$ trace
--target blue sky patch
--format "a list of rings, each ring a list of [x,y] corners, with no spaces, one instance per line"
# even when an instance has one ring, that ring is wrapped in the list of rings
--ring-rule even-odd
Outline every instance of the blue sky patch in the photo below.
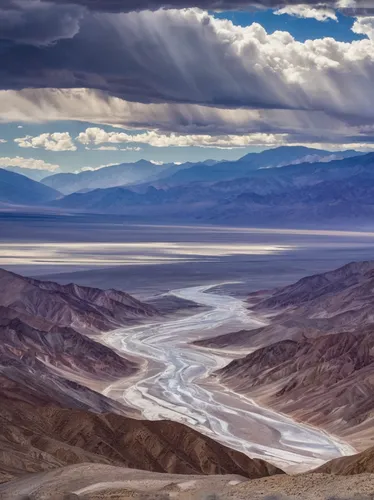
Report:
[[[362,39],[363,36],[353,33],[351,29],[355,18],[344,16],[338,13],[337,14],[338,21],[330,20],[322,22],[315,19],[305,19],[285,14],[276,16],[272,10],[258,12],[228,12],[214,13],[215,17],[223,19],[230,19],[235,25],[248,26],[255,22],[261,24],[269,34],[277,30],[289,32],[295,39],[301,42],[310,39],[317,39],[327,37],[331,37],[338,41],[345,42],[349,42]]]

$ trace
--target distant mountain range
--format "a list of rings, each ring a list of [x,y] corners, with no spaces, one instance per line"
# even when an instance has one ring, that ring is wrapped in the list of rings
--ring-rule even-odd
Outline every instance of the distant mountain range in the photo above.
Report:
[[[10,166],[8,167],[4,167],[4,169],[8,170],[8,171],[17,173],[25,176],[31,179],[36,181],[40,181],[46,177],[51,175],[51,172],[48,170],[37,169],[20,167],[14,166]]]
[[[244,177],[254,171],[265,168],[274,168],[295,163],[326,161],[354,156],[360,154],[354,151],[348,151],[333,153],[327,151],[303,147],[294,147],[290,146],[266,150],[260,153],[251,153],[234,162],[208,160],[204,162],[192,163],[155,165],[154,163],[145,160],[141,160],[135,163],[126,163],[78,173],[61,173],[45,177],[42,181],[44,184],[57,190],[64,194],[71,194],[76,192],[107,188],[140,184],[152,185],[161,188],[181,185],[198,182],[210,183]]]
[[[42,179],[42,183],[59,191],[65,194],[70,194],[75,192],[93,190],[93,189],[132,185],[147,182],[153,182],[162,178],[166,178],[181,170],[190,168],[196,165],[192,163],[185,163],[180,165],[170,164],[157,165],[152,162],[141,160],[135,163],[126,163],[100,168],[96,170],[90,170],[77,173],[61,173],[48,176]],[[201,168],[201,167],[213,164],[217,162],[208,160],[209,161],[197,164]]]
[[[199,221],[247,225],[291,224],[331,222],[340,224],[347,221],[370,220],[374,214],[374,152],[369,154],[331,161],[326,163],[300,163],[278,168],[264,168],[248,171],[246,177],[218,182],[197,182],[156,188],[152,185],[99,189],[84,193],[76,193],[51,202],[52,206],[68,210],[134,215],[151,219],[157,216],[159,219]],[[203,167],[207,170],[217,167]]]
[[[0,203],[6,204],[23,205],[41,205],[56,199],[61,195],[58,191],[31,179],[28,178],[23,175],[0,168]]]
[[[179,221],[255,225],[343,224],[347,223],[370,222],[374,214],[374,153],[362,154],[352,151],[334,153],[302,147],[283,147],[247,155],[236,162],[219,162],[209,161],[198,164],[166,165],[158,166],[144,160],[131,164],[123,164],[77,174],[56,174],[37,182],[10,171],[0,169],[0,203],[45,206],[66,211],[112,214],[124,214],[147,220]]]
[[[292,164],[326,162],[359,155],[356,151],[351,150],[347,151],[332,153],[328,151],[298,146],[284,146],[257,153],[249,153],[237,161],[231,162],[224,162],[218,163],[207,168],[202,168],[198,165],[176,172],[165,180],[168,186],[172,186],[195,182],[204,182],[209,183],[246,177],[254,171],[262,169],[273,169]]]

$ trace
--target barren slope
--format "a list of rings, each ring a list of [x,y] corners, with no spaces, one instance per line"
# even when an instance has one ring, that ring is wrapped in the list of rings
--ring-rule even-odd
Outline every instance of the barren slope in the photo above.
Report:
[[[138,412],[110,400],[99,393],[101,387],[118,379],[133,375],[139,368],[138,362],[122,357],[106,346],[91,339],[93,334],[115,328],[124,323],[145,318],[158,313],[153,307],[142,303],[122,292],[69,285],[62,286],[52,282],[46,282],[25,278],[0,269],[0,374],[4,383],[10,387],[12,383],[21,388],[25,394],[28,390],[34,397],[67,407],[86,409],[99,412],[110,411],[137,416]]]
[[[0,486],[0,497],[4,500],[25,500],[25,495],[29,495],[34,500],[71,500],[75,499],[88,500],[201,500],[205,499],[234,500],[312,500],[341,499],[348,500],[361,498],[369,500],[374,490],[374,474],[362,473],[355,475],[338,476],[326,473],[311,473],[295,476],[280,475],[248,480],[244,477],[231,475],[218,476],[214,475],[209,476],[185,475],[149,472],[99,464],[78,464],[46,472],[26,475]]]
[[[365,333],[344,333],[325,336],[315,339],[298,341],[285,340],[257,350],[243,358],[232,362],[217,373],[223,383],[239,392],[247,394],[280,411],[290,414],[299,420],[323,427],[331,432],[350,439],[359,448],[367,447],[374,439],[373,413],[374,409],[373,383],[374,377],[374,336],[371,330]]]
[[[332,460],[315,470],[316,473],[321,473],[339,475],[353,475],[367,473],[374,474],[374,446],[356,455],[348,457],[344,457]]]
[[[20,384],[39,397],[52,395],[54,401],[69,407],[91,409],[95,411],[118,411],[121,405],[110,401],[91,389],[99,388],[102,383],[106,383],[134,374],[138,368],[138,364],[120,356],[107,347],[67,327],[62,328],[54,327],[47,331],[35,329],[18,319],[9,319],[0,315],[0,373],[10,381]],[[131,414],[137,413],[127,409]]]
[[[89,412],[59,408],[41,403],[33,404],[22,402],[8,391],[0,390],[0,469],[3,473],[18,476],[26,472],[34,472],[52,469],[61,466],[87,462],[117,465],[151,471],[190,474],[238,474],[248,477],[261,477],[281,472],[279,469],[261,460],[251,459],[239,452],[233,451],[188,427],[178,423],[166,421],[152,422],[136,420],[113,414],[96,415]]]
[[[116,328],[122,324],[152,316],[157,313],[153,307],[137,300],[126,293],[114,290],[103,290],[71,284],[65,285],[26,278],[10,272],[0,269],[0,305],[12,310],[18,315],[22,315],[22,320],[35,327],[39,327],[45,330],[52,326],[71,327],[78,331],[91,333],[110,330]]]
[[[374,355],[374,262],[359,262],[349,264],[334,271],[305,278],[292,285],[275,291],[252,294],[249,299],[254,310],[268,315],[270,324],[262,328],[234,333],[197,342],[201,346],[222,347],[240,346],[258,348],[243,358],[235,360],[216,374],[222,382],[237,391],[251,396],[279,411],[287,413],[300,420],[319,426],[350,440],[360,450],[374,443]]]
[[[278,289],[253,293],[248,297],[249,309],[255,313],[268,318],[269,325],[256,329],[244,330],[198,341],[194,344],[204,347],[216,347],[221,348],[235,346],[254,348],[265,346],[277,341],[288,339],[293,339],[297,340],[346,331],[352,331],[359,327],[365,327],[374,324],[374,260],[364,262],[353,262],[333,271],[303,278],[296,283],[286,287]]]

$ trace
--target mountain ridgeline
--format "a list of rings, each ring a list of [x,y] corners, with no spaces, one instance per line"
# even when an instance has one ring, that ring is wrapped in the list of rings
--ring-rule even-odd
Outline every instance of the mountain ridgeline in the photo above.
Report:
[[[76,174],[70,173],[61,173],[46,177],[38,182],[6,170],[0,171],[0,202],[9,207],[20,204],[43,206],[49,209],[67,212],[114,214],[132,216],[149,221],[181,221],[246,225],[262,225],[293,226],[323,224],[335,225],[369,223],[374,213],[374,153],[362,154],[353,151],[331,152],[302,147],[289,146],[266,150],[260,153],[251,153],[234,162],[223,162],[209,161],[196,164],[191,163],[158,165],[144,160],[131,164],[122,164]],[[20,190],[26,182],[28,187],[27,197]]]

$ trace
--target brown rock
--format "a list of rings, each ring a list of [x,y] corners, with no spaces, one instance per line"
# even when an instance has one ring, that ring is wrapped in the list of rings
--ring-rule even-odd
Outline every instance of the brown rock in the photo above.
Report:
[[[367,473],[374,474],[374,447],[372,447],[358,454],[352,456],[340,458],[332,460],[315,470],[314,472],[319,473],[342,475],[346,476]]]
[[[17,317],[34,327],[46,330],[48,326],[71,327],[83,333],[105,331],[116,328],[126,323],[155,315],[157,311],[151,306],[143,303],[123,292],[112,290],[103,290],[75,285],[76,284],[61,285],[51,282],[45,282],[20,276],[16,274],[0,269],[0,306],[6,307],[8,316],[15,313]]]
[[[0,472],[16,476],[29,472],[34,472],[53,469],[57,467],[88,462],[93,463],[116,465],[151,471],[185,474],[237,474],[253,478],[283,473],[282,471],[262,460],[252,459],[241,453],[230,449],[188,427],[178,423],[167,421],[151,422],[132,419],[113,414],[96,415],[89,412],[58,408],[54,406],[37,406],[15,400],[7,395],[1,394],[0,402]]]

